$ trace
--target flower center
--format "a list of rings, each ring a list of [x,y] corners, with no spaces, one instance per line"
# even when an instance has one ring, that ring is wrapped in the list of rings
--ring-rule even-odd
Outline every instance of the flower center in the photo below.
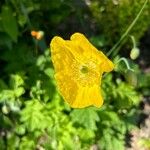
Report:
[[[80,72],[81,70],[81,73],[85,74],[89,72],[89,70],[87,66],[82,66]]]
[[[85,63],[80,64],[82,63],[73,62],[72,67],[71,65],[72,69],[72,76],[73,80],[78,82],[80,85],[85,86],[92,86],[94,84],[98,84],[100,81],[100,74],[98,66],[95,62],[91,61],[89,61]]]

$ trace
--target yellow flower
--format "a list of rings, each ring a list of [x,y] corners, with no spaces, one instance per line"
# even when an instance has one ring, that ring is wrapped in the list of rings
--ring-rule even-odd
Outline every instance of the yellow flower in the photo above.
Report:
[[[103,72],[109,72],[113,70],[114,66],[112,62],[100,51],[97,50],[86,38],[83,34],[79,33],[76,33],[71,36],[70,40],[65,40],[60,37],[56,36],[53,38],[50,44],[51,50],[51,55],[55,71],[55,78],[57,82],[58,88],[65,101],[72,107],[75,108],[83,108],[92,105],[99,107],[103,104],[103,99],[101,93],[100,85]]]

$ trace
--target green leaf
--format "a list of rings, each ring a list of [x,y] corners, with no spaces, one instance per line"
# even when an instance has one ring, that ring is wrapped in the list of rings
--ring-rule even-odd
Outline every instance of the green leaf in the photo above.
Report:
[[[9,49],[12,49],[12,42],[13,42],[11,38],[7,33],[1,32],[0,35],[0,45],[1,45]],[[1,25],[1,21],[0,23]]]
[[[117,138],[115,134],[115,131],[114,131],[110,128],[107,129],[104,129],[103,131],[103,135],[101,137],[99,141],[100,141],[99,143],[100,149],[105,150],[124,150],[124,145],[125,143],[123,138],[122,140]]]
[[[6,145],[3,139],[3,137],[0,137],[0,141],[1,149],[3,150],[7,147],[4,146]]]
[[[20,140],[18,136],[14,135],[12,132],[8,132],[9,136],[7,136],[7,146],[9,150],[13,150],[17,149],[17,148],[19,145]]]
[[[48,68],[44,70],[44,73],[52,79],[54,78],[54,70],[52,68]]]
[[[15,89],[23,85],[24,83],[24,81],[20,75],[16,74],[17,75],[11,75],[10,86],[14,89]]]
[[[120,82],[115,90],[116,93],[115,100],[117,103],[116,102],[117,107],[124,108],[128,108],[132,106],[133,105],[138,105],[140,101],[140,99],[139,94],[135,91],[134,87],[131,86],[123,82]]]
[[[99,117],[95,109],[91,108],[87,108],[83,109],[79,109],[73,110],[72,114],[71,112],[72,121],[80,124],[81,125],[82,125],[88,129],[96,130],[97,129],[96,124],[97,121],[99,121]]]
[[[4,89],[7,89],[7,85],[5,83],[1,78],[0,81],[0,91]]]
[[[104,88],[101,88],[106,90],[103,90],[104,97],[106,102],[108,102],[104,104],[106,105],[108,103],[112,103],[113,105],[114,106],[118,108],[119,109],[129,108],[133,106],[134,104],[135,106],[139,104],[140,100],[140,96],[138,92],[136,91],[135,87],[132,86],[124,82],[119,78],[118,77],[115,84],[112,80],[112,79],[111,75],[107,75],[106,78],[104,78],[102,86]]]
[[[0,32],[3,32],[4,29],[3,28],[2,22],[1,18],[2,18],[0,13]]]
[[[19,14],[18,19],[18,21],[19,25],[23,27],[27,22],[27,17],[25,15]]]
[[[33,138],[34,137],[24,136],[21,138],[21,140],[19,144],[19,149],[22,150],[31,150],[35,149],[35,142]]]
[[[106,111],[101,111],[99,114],[101,120],[103,121],[107,121],[111,122],[112,125],[112,121],[114,123],[119,123],[120,121],[120,120],[116,112],[112,111],[108,111],[104,110]]]
[[[0,94],[0,102],[9,101],[7,100],[11,101],[9,100],[14,100],[15,98],[14,92],[11,90],[3,90]]]
[[[102,47],[106,45],[107,43],[107,42],[104,36],[102,35],[100,36],[94,36],[90,38],[90,41],[97,47]]]
[[[144,96],[150,96],[150,74],[139,74],[138,79],[138,87],[141,89]]]
[[[20,135],[24,135],[25,133],[25,127],[22,125],[18,125],[17,127],[16,125],[15,132]]]
[[[125,74],[125,78],[127,82],[131,85],[136,87],[137,85],[138,79],[137,81],[137,76],[135,72],[131,70],[127,70]]]
[[[81,133],[79,135],[82,140],[87,141],[89,140],[89,143],[91,141],[92,143],[91,139],[94,139],[95,135],[94,131],[89,129],[87,129],[79,128],[79,131],[77,132]]]
[[[20,114],[21,116],[20,120],[22,121],[29,131],[34,131],[36,129],[40,129],[40,130],[44,129],[49,126],[50,126],[50,122],[51,120],[49,116],[45,115],[44,116],[43,110],[44,112],[44,106],[38,101],[40,100],[29,100],[31,101],[26,101],[25,105],[26,107],[22,110]]]
[[[24,94],[25,91],[23,87],[20,87],[14,90],[15,94],[16,97],[20,97],[23,93]]]
[[[6,33],[11,37],[14,42],[17,42],[17,38],[19,33],[18,32],[18,28],[17,24],[16,19],[13,15],[13,12],[10,7],[6,6],[3,6],[2,8],[2,12],[1,14],[3,27]]]
[[[41,66],[45,64],[46,60],[46,58],[42,55],[40,56],[39,56],[37,60],[36,65],[41,67]]]

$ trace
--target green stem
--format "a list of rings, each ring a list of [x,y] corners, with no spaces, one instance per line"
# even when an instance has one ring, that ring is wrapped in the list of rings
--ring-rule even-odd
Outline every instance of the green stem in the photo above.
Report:
[[[113,56],[114,56],[118,53],[120,49],[117,49],[117,48],[120,44],[125,38],[133,27],[139,18],[143,11],[148,1],[149,0],[145,0],[145,1],[142,7],[137,15],[133,21],[129,26],[125,32],[121,37],[119,41],[113,46],[107,54],[108,57],[113,51]]]
[[[134,36],[130,36],[133,44],[133,48],[137,47],[136,46],[136,42]]]
[[[128,62],[126,58],[123,57],[119,59],[117,63],[121,62],[122,60],[124,62],[128,70],[134,71],[134,70],[130,68],[132,67],[130,67]]]

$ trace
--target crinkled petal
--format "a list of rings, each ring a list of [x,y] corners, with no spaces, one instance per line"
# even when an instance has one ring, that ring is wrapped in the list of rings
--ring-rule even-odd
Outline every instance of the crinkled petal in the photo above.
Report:
[[[79,33],[76,33],[72,35],[71,38],[72,43],[75,43],[76,45],[75,49],[71,49],[72,51],[72,53],[76,53],[76,51],[81,51],[82,53],[81,52],[82,57],[88,58],[92,59],[100,65],[100,69],[105,72],[109,72],[113,70],[114,68],[114,66],[112,62],[100,51],[95,48],[88,40],[83,34]]]
[[[76,45],[76,49],[72,49],[73,54],[75,50],[76,51],[77,48],[79,52],[80,50],[82,53],[82,57],[89,59],[94,59],[95,61],[99,60],[97,61],[101,63],[103,58],[102,59],[103,55],[100,54],[102,53],[98,51],[88,40],[83,34],[79,33],[76,33],[72,35],[70,39],[72,40],[70,41]]]
[[[82,108],[94,105],[94,106],[98,107],[102,106],[103,102],[103,100],[101,94],[100,87],[97,85],[93,85],[92,87],[86,86],[80,86],[78,89],[76,94],[77,94],[75,99],[71,102],[73,103],[68,103],[72,106],[70,107],[77,108]]]
[[[66,102],[69,104],[72,104],[76,98],[78,89],[77,83],[73,80],[72,80],[71,76],[67,75],[69,74],[63,73],[64,74],[60,73],[56,73],[55,76],[57,82],[58,88],[58,89]]]
[[[74,57],[70,51],[68,49],[65,44],[65,40],[64,40],[61,38],[56,36],[56,37],[53,38],[50,45],[51,49],[51,55],[53,63],[55,70],[56,74],[57,73],[61,71],[68,71],[68,69],[72,64],[73,60],[74,62]]]
[[[77,87],[76,83],[72,78],[73,67],[72,65],[74,60],[74,56],[72,54],[68,49],[65,44],[65,40],[64,40],[61,38],[56,36],[56,37],[53,38],[50,45],[51,49],[51,55],[55,71],[55,77],[58,87],[58,89],[65,100],[67,100],[68,103],[72,103],[72,102],[75,98],[76,93],[77,89]]]
[[[101,64],[101,69],[102,67],[104,72],[109,72],[113,70],[114,69],[114,65],[112,61],[110,61],[102,52],[104,60],[102,66]]]

